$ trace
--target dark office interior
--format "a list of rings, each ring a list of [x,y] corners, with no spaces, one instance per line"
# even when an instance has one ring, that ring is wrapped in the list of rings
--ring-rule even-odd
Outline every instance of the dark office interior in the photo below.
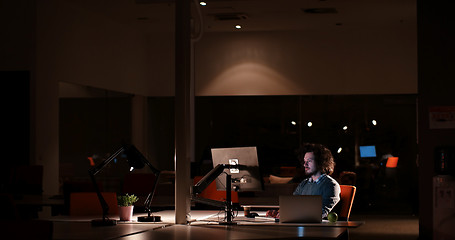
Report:
[[[453,94],[454,18],[445,2],[420,0],[392,4],[395,13],[412,7],[415,21],[409,24],[407,14],[399,21],[401,30],[393,29],[393,37],[381,36],[380,41],[387,41],[386,47],[369,41],[385,32],[386,27],[377,25],[378,31],[369,30],[357,36],[364,45],[343,47],[352,32],[342,33],[341,28],[351,29],[350,22],[337,22],[329,30],[341,33],[340,40],[318,38],[312,40],[295,29],[278,30],[276,25],[270,25],[271,30],[255,24],[255,31],[229,32],[226,22],[209,21],[207,32],[195,47],[194,125],[192,129],[192,155],[189,172],[191,178],[204,175],[213,168],[210,148],[256,146],[262,176],[283,176],[282,167],[300,168],[295,151],[304,142],[322,143],[332,151],[336,164],[333,178],[340,179],[342,172],[354,173],[357,191],[350,219],[367,221],[365,225],[351,231],[351,239],[451,239],[440,237],[436,214],[433,179],[437,175],[453,176],[453,155],[445,168],[441,167],[438,153],[445,150],[452,155],[455,144],[453,120],[454,104]],[[5,147],[0,190],[2,194],[11,194],[16,201],[25,195],[50,195],[66,201],[68,192],[92,189],[87,169],[109,157],[124,143],[135,143],[154,166],[166,172],[164,181],[174,184],[177,172],[174,165],[176,125],[185,120],[178,117],[174,78],[180,76],[175,72],[173,21],[155,34],[144,26],[146,21],[159,21],[174,5],[173,1],[134,1],[135,5],[150,10],[155,3],[162,12],[155,19],[133,16],[140,25],[130,29],[124,14],[115,14],[121,1],[114,4],[67,1],[63,3],[21,0],[14,2],[3,0],[0,4],[1,25],[6,33],[0,42],[0,75],[5,91],[2,95]],[[113,165],[99,179],[103,190],[120,192],[126,172],[123,167]],[[40,219],[42,208],[18,208],[20,219]],[[375,157],[360,157],[359,146],[375,146]],[[251,75],[265,81],[241,83],[247,70],[258,71]],[[318,0],[304,6],[336,6],[336,2]],[[351,1],[373,12],[381,4]],[[396,168],[386,168],[387,156],[399,157]],[[96,27],[106,27],[98,32],[93,28],[83,29],[94,19],[103,19]],[[156,195],[174,196],[174,189],[160,187]],[[51,215],[69,214],[66,202],[64,206],[52,211]],[[260,63],[282,71],[282,75],[259,68]],[[313,52],[297,45],[302,39],[304,44],[315,43]],[[83,18],[78,22],[61,12],[53,12],[59,9]],[[235,48],[242,45],[242,38],[248,47],[257,44],[250,52]],[[236,57],[246,62],[240,68],[234,65]],[[405,36],[415,34],[415,39],[400,38],[400,30]],[[251,0],[249,5],[260,8],[261,2]],[[308,53],[312,57],[300,59],[300,51]],[[264,9],[269,10],[272,1],[265,1]],[[371,48],[373,57],[363,51]],[[90,34],[107,38],[89,38]],[[342,13],[347,4],[337,9]],[[146,32],[144,39],[137,33]],[[361,64],[357,72],[354,64]],[[170,208],[159,206],[155,210]],[[254,19],[254,14],[244,21]],[[147,43],[159,46],[147,47]],[[389,45],[391,51],[383,51]],[[442,118],[434,122],[436,115]],[[283,46],[274,45],[283,41]],[[321,36],[332,36],[324,32]]]

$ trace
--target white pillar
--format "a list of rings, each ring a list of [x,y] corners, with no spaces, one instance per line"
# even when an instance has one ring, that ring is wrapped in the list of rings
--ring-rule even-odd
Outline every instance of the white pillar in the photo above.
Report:
[[[175,197],[175,222],[178,224],[185,224],[189,221],[190,203],[190,180],[191,155],[190,151],[192,144],[190,129],[192,124],[191,104],[194,104],[192,100],[194,96],[191,92],[191,73],[190,68],[191,64],[190,23],[190,0],[176,0],[175,55],[175,168],[176,172]]]

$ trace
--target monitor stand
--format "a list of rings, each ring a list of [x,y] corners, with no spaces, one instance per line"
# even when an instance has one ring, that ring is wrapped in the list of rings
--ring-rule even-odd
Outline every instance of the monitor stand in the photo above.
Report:
[[[224,222],[219,222],[220,225],[237,225],[237,223],[233,221],[233,213],[232,215],[233,208],[231,192],[231,183],[232,179],[231,175],[227,174],[226,175],[226,205],[225,209],[226,217],[226,221]]]

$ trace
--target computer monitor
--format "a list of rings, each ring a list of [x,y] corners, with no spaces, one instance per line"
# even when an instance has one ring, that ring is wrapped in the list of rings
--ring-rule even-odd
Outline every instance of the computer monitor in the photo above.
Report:
[[[263,183],[259,168],[257,153],[256,147],[237,147],[235,148],[215,148],[211,149],[212,154],[212,158],[214,169],[218,164],[237,165],[241,165],[241,168],[234,168],[224,169],[224,174],[219,175],[216,180],[217,190],[222,191],[226,191],[226,178],[225,174],[231,175],[232,182],[231,185],[234,191],[263,191]]]
[[[360,153],[360,157],[363,158],[367,158],[376,157],[376,147],[373,145],[367,145],[365,146],[359,146]]]

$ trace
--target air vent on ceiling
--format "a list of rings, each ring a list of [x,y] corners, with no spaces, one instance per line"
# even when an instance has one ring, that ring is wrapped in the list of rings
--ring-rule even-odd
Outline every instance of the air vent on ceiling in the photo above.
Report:
[[[245,20],[249,17],[244,13],[217,13],[219,14],[214,14],[215,19],[218,20],[222,21],[237,20],[235,21],[241,20]]]
[[[305,8],[307,9],[303,9],[301,10],[305,13],[314,14],[331,14],[338,13],[336,9],[337,8]]]

